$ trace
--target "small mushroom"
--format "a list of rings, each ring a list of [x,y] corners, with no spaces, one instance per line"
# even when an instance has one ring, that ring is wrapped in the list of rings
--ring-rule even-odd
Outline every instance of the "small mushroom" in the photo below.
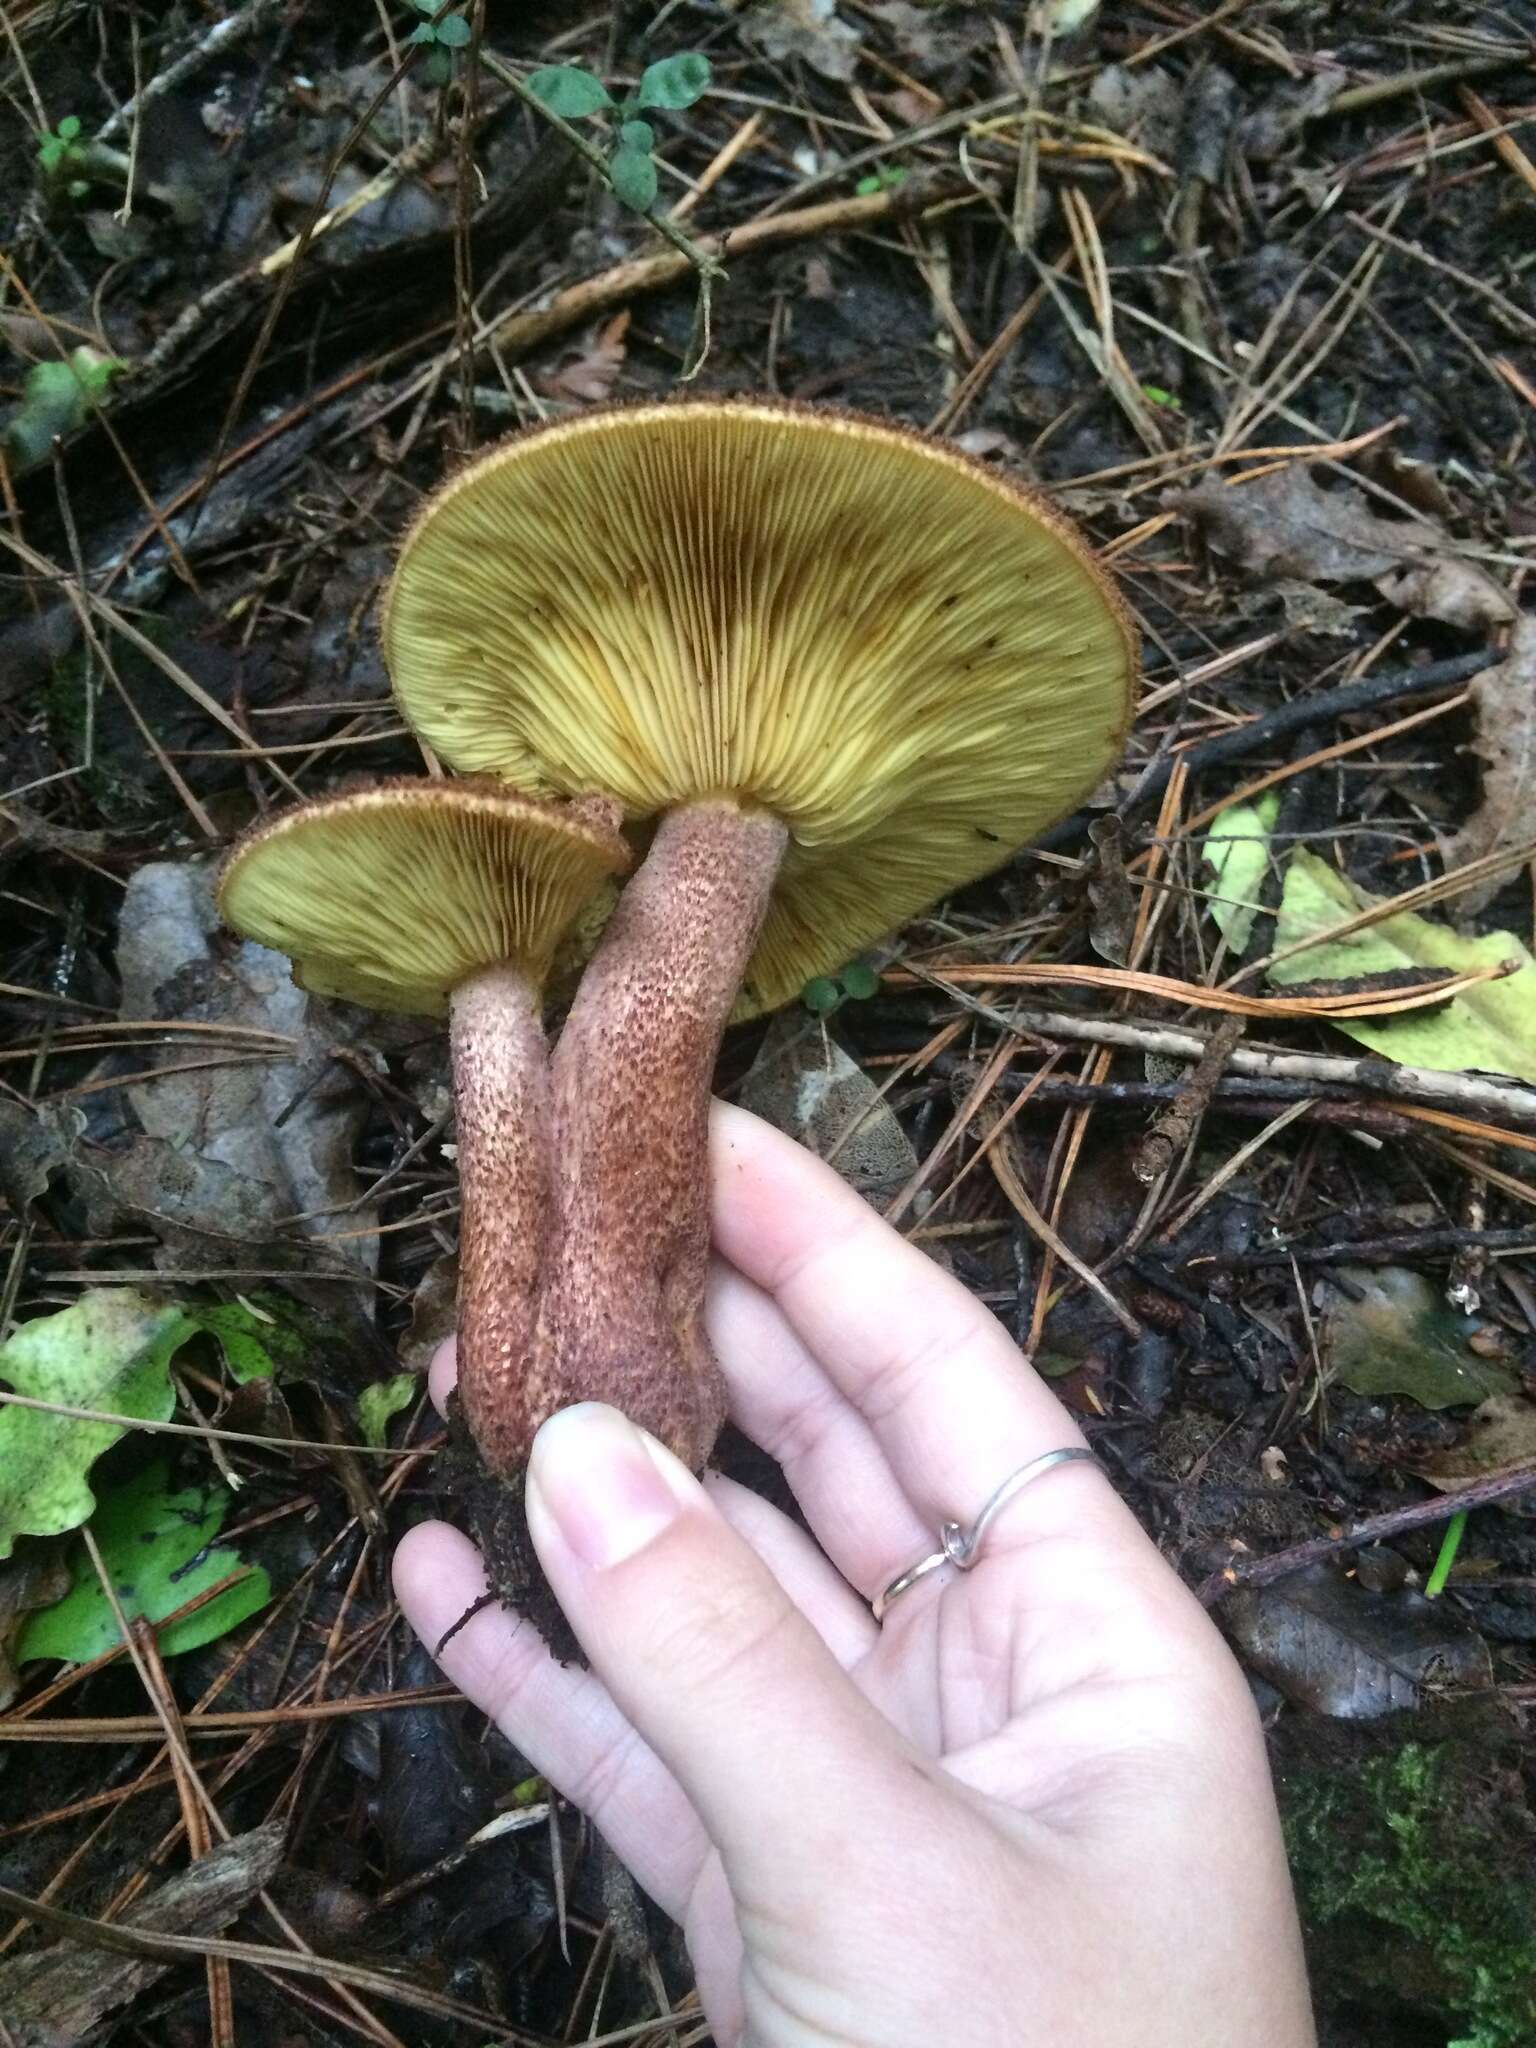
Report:
[[[520,1475],[533,1432],[558,1399],[545,1405],[526,1371],[551,1208],[548,1055],[541,1015],[543,987],[561,943],[588,904],[632,859],[607,800],[563,807],[521,796],[494,782],[399,779],[301,806],[255,827],[234,844],[219,879],[218,907],[233,929],[289,956],[301,987],[392,1013],[449,1017],[461,1191],[459,1400],[463,1418],[490,1472],[504,1479]]]
[[[726,1020],[776,1006],[951,890],[987,871],[1091,791],[1119,756],[1130,716],[1135,662],[1125,609],[1080,535],[1045,499],[939,443],[870,418],[772,404],[708,400],[594,411],[514,437],[462,470],[427,503],[406,541],[387,597],[384,649],[403,714],[446,763],[542,794],[610,793],[631,819],[660,821],[588,967],[553,1058],[555,1226],[531,1360],[541,1383],[617,1403],[697,1470],[709,1453],[724,1411],[722,1384],[700,1322],[708,1243],[705,1145],[710,1076]]]

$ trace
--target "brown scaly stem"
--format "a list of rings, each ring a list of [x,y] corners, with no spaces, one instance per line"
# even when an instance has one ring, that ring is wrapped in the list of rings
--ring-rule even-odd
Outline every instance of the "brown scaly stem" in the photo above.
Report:
[[[788,839],[779,820],[721,798],[688,804],[663,819],[647,858],[627,887],[586,973],[553,1057],[551,1166],[555,1220],[523,1394],[535,1421],[573,1401],[598,1398],[618,1407],[698,1471],[712,1448],[725,1415],[725,1387],[701,1324],[709,1244],[707,1125],[713,1067]]]
[[[538,1415],[530,1420],[524,1370],[534,1327],[539,1279],[550,1216],[548,1048],[540,1014],[540,990],[510,965],[497,965],[478,974],[453,992],[450,1023],[461,1194],[458,1399],[460,1412],[489,1471],[504,1480],[521,1474]]]

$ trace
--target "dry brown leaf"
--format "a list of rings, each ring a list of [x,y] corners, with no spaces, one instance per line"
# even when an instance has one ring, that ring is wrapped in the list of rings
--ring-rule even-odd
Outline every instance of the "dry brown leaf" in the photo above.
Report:
[[[602,403],[610,398],[625,364],[626,337],[631,315],[625,308],[589,332],[583,344],[555,370],[538,375],[533,382],[542,395],[584,403]]]
[[[1434,1452],[1419,1461],[1413,1468],[1431,1485],[1443,1492],[1529,1467],[1536,1471],[1536,1401],[1523,1392],[1496,1395],[1482,1403],[1470,1417],[1465,1435],[1454,1445]],[[1504,1509],[1524,1513],[1532,1511],[1532,1501],[1504,1501]]]
[[[1460,830],[1443,844],[1446,866],[1457,869],[1493,852],[1536,839],[1536,614],[1525,614],[1517,621],[1505,659],[1473,679],[1469,686],[1475,718],[1474,750],[1485,764],[1479,805]],[[1508,876],[1498,876],[1463,892],[1458,902],[1463,916],[1483,909]]]
[[[918,1162],[910,1140],[876,1084],[817,1022],[791,1010],[775,1020],[741,1086],[738,1099],[746,1107],[834,1165],[845,1180],[877,1205],[884,1203],[915,1172]]]
[[[1474,631],[1508,623],[1515,614],[1511,599],[1481,566],[1459,554],[1451,538],[1438,526],[1416,519],[1386,519],[1373,511],[1363,493],[1350,484],[1323,491],[1305,463],[1297,462],[1247,483],[1229,486],[1212,477],[1191,489],[1170,494],[1169,505],[1199,521],[1218,550],[1264,581],[1292,578],[1329,583],[1373,582],[1387,599],[1404,610]]]

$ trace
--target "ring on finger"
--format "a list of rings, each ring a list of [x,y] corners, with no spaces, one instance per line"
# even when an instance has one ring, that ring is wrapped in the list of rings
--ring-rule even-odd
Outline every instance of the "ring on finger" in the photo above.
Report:
[[[982,1544],[995,1518],[1026,1485],[1061,1463],[1093,1460],[1093,1453],[1083,1446],[1069,1446],[1045,1452],[1009,1474],[987,1499],[968,1531],[957,1521],[944,1521],[939,1528],[939,1549],[926,1555],[897,1575],[877,1595],[872,1604],[873,1618],[880,1623],[895,1600],[947,1562],[962,1570],[971,1570],[978,1558]]]

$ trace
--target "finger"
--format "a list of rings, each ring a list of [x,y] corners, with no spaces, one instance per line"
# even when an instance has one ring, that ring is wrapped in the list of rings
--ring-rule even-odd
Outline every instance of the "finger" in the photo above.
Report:
[[[967,1527],[1007,1474],[1048,1450],[1084,1444],[1077,1427],[990,1314],[959,1283],[901,1238],[825,1164],[747,1112],[716,1104],[712,1133],[714,1237],[723,1257],[771,1296],[806,1349],[823,1365],[831,1382],[867,1420],[910,1502],[926,1525],[952,1518]],[[1026,1490],[999,1521],[989,1543],[996,1549],[1022,1533],[1068,1528],[1140,1543],[1146,1540],[1101,1475],[1084,1465],[1063,1467]]]
[[[933,1532],[922,1524],[871,1429],[810,1354],[770,1296],[733,1269],[715,1261],[706,1302],[706,1324],[729,1389],[731,1415],[743,1432],[778,1461],[816,1538],[843,1576],[869,1598],[917,1555],[932,1547]]]
[[[736,1533],[743,1537],[772,1572],[791,1602],[798,1607],[845,1670],[854,1667],[871,1649],[880,1634],[865,1602],[854,1595],[815,1543],[784,1514],[754,1492],[721,1475],[709,1473],[703,1482],[706,1495]]]
[[[556,1789],[586,1812],[643,1887],[665,1911],[679,1918],[707,1847],[696,1816],[675,1780],[635,1731],[596,1676],[556,1663],[534,1630],[498,1605],[483,1607],[438,1650],[443,1638],[486,1591],[480,1555],[468,1538],[444,1523],[425,1523],[406,1532],[394,1555],[395,1592],[411,1625],[453,1683],[488,1716]]]
[[[681,1463],[609,1407],[585,1403],[563,1411],[540,1429],[530,1462],[526,1499],[530,1529],[550,1582],[576,1632],[618,1704],[687,1792],[747,1909],[767,1894],[779,1904],[825,1883],[826,1858],[844,1857],[859,1814],[909,1813],[937,1794],[915,1754],[860,1693],[760,1559],[728,1526]]]
[[[429,1397],[440,1416],[446,1416],[447,1404],[457,1379],[457,1337],[452,1335],[439,1345],[430,1362],[428,1372]]]

